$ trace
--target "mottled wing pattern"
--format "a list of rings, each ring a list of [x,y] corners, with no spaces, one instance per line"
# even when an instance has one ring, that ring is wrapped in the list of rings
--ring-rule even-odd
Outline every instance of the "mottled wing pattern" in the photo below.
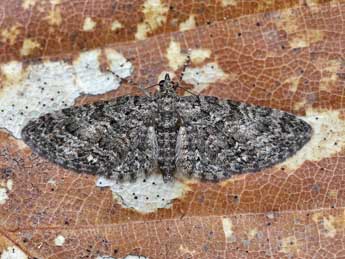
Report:
[[[189,96],[180,98],[177,109],[182,121],[178,136],[176,151],[176,163],[178,170],[178,174],[209,180],[219,180],[231,177],[231,175],[244,172],[257,171],[281,162],[301,148],[310,139],[312,130],[306,122],[289,113],[269,108],[250,105],[229,100],[220,100],[216,97],[204,96]]]
[[[46,114],[28,123],[22,131],[22,139],[37,152],[50,160],[67,168],[105,176],[117,180],[133,180],[148,173],[157,166],[157,141],[154,129],[152,125],[152,119],[157,108],[155,103],[150,97],[130,96],[124,96],[111,101],[99,102],[92,104],[69,108]]]

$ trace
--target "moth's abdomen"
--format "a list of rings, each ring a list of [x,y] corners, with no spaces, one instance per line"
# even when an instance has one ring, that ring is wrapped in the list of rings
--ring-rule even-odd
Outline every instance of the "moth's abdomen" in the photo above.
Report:
[[[157,124],[157,128],[158,154],[158,164],[160,169],[163,174],[163,177],[167,180],[172,177],[172,173],[174,172],[176,167],[175,164],[175,149],[177,141],[177,133],[178,131],[177,120],[178,122],[176,113],[169,111],[168,113],[167,111],[159,114]]]

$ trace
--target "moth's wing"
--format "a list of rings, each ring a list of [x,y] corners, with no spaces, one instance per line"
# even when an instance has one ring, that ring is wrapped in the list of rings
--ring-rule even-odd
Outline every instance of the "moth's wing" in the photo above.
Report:
[[[118,180],[135,179],[149,173],[157,166],[157,142],[154,128],[150,126],[156,109],[156,104],[149,97],[131,96],[124,96],[111,101],[99,102],[92,104],[69,108],[46,114],[28,123],[22,131],[22,138],[32,149],[50,160],[67,168],[105,176]]]
[[[189,96],[180,98],[177,109],[181,120],[181,124],[176,147],[176,163],[179,173],[209,180],[218,180],[230,177],[234,174],[260,170],[281,162],[292,155],[302,147],[311,137],[312,129],[309,124],[293,115],[279,110],[226,100],[220,100],[216,97],[204,96]]]

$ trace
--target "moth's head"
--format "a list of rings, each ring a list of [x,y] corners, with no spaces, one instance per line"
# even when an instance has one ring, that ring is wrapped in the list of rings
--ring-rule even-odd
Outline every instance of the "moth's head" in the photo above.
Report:
[[[172,81],[170,78],[169,74],[167,73],[165,76],[164,80],[162,80],[159,82],[159,86],[160,92],[166,94],[171,93],[175,93],[178,86],[178,84]]]

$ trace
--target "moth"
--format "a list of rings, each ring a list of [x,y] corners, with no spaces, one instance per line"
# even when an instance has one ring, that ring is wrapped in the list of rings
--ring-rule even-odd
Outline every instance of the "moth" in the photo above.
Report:
[[[119,181],[134,180],[145,177],[154,172],[161,173],[165,182],[170,181],[179,176],[218,181],[242,173],[258,171],[283,161],[294,154],[310,140],[312,133],[312,127],[303,120],[289,113],[275,109],[222,99],[210,96],[177,96],[176,89],[180,86],[167,75],[159,84],[159,91],[150,96],[124,96],[108,101],[102,101],[77,107],[71,107],[46,114],[29,122],[22,130],[22,138],[35,152],[68,169],[102,176]]]

